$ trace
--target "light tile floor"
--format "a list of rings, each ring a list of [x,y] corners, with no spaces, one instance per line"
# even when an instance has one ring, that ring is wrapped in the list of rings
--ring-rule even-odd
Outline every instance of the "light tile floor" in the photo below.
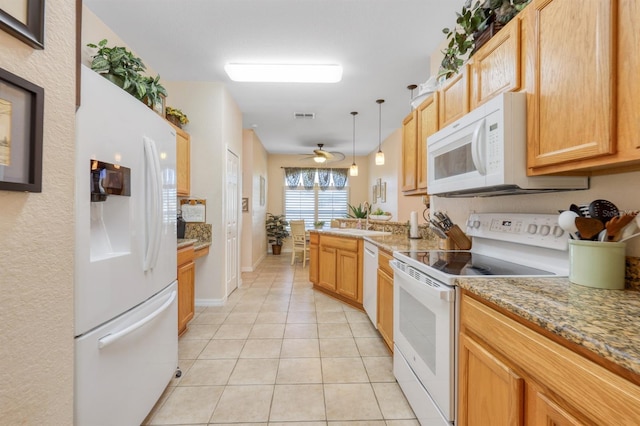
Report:
[[[254,272],[242,274],[243,285],[231,295],[224,306],[199,308],[187,331],[179,340],[179,365],[183,372],[182,377],[173,379],[143,425],[219,425],[224,424],[337,426],[346,425],[414,426],[419,424],[393,376],[391,355],[366,314],[313,289],[308,280],[308,270],[299,263],[291,267],[289,256],[268,256]]]

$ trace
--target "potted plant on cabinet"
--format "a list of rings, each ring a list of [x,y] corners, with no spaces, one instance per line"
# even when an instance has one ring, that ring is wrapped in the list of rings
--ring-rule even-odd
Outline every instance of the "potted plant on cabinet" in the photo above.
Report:
[[[283,239],[289,236],[289,233],[285,227],[289,224],[288,223],[283,215],[274,215],[270,213],[267,213],[266,226],[266,230],[268,241],[272,246],[272,254],[277,255],[281,254],[282,242]]]
[[[180,128],[184,125],[188,124],[189,120],[186,114],[185,114],[179,109],[167,106],[165,112],[166,119],[176,126]]]
[[[314,228],[317,229],[322,229],[324,227],[325,221],[315,221],[314,224]]]

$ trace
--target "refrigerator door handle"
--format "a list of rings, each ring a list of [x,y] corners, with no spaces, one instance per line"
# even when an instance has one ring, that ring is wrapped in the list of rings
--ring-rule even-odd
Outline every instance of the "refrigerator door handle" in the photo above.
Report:
[[[101,349],[109,345],[122,338],[145,325],[146,324],[151,321],[167,309],[173,303],[177,296],[177,291],[174,290],[169,296],[168,300],[154,312],[133,324],[113,334],[109,334],[99,339],[98,340],[98,348]]]
[[[144,139],[144,149],[148,173],[147,190],[149,194],[147,215],[148,219],[147,228],[148,235],[144,261],[144,271],[147,271],[155,267],[158,258],[162,224],[161,220],[162,198],[161,190],[162,186],[160,164],[155,142],[151,139],[145,136]]]

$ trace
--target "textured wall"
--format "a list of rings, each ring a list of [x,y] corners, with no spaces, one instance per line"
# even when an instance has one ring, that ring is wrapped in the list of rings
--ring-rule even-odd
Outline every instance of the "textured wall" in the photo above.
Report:
[[[0,305],[0,425],[71,425],[73,421],[73,290],[74,212],[75,34],[75,12],[74,1],[50,0],[46,2],[45,50],[35,50],[0,30],[0,67],[45,88],[43,182],[42,193],[0,192]]]

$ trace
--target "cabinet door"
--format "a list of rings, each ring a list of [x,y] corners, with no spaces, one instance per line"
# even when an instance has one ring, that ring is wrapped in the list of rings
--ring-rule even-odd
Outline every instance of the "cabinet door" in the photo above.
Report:
[[[579,421],[568,413],[565,410],[542,393],[539,392],[535,392],[535,420],[530,424],[541,425],[564,426],[582,426],[586,424]]]
[[[393,277],[388,275],[385,271],[379,268],[377,272],[378,297],[377,314],[377,324],[378,330],[390,350],[393,351],[393,305],[394,301],[393,296]]]
[[[176,144],[176,156],[177,194],[179,196],[190,196],[190,135],[179,128],[175,128],[177,137]]]
[[[460,426],[482,426],[486,425],[497,426],[519,426],[524,424],[525,383],[523,379],[490,352],[466,335],[461,333],[460,338],[459,365],[459,396],[458,417]]]
[[[186,329],[188,322],[194,317],[194,301],[195,295],[194,291],[195,277],[195,263],[190,261],[178,267],[177,275],[178,281],[178,335],[182,334]]]
[[[309,247],[309,281],[315,284],[318,284],[319,278],[319,269],[318,265],[319,257],[319,248],[317,244],[311,244]]]
[[[414,191],[417,187],[417,174],[416,176],[417,164],[417,113],[414,109],[403,121],[402,134],[402,180],[401,191]]]
[[[470,68],[471,74],[471,89],[470,106],[471,110],[502,92],[519,90],[521,73],[520,64],[520,19],[516,18],[512,20],[473,55],[473,62]]]
[[[335,292],[336,290],[336,283],[337,249],[320,245],[318,256],[319,260],[318,264],[323,266],[318,270],[318,285],[322,287]]]
[[[337,293],[358,302],[360,298],[358,281],[359,263],[358,252],[343,250],[337,250]]]
[[[461,71],[461,72],[447,81],[439,91],[439,127],[440,129],[460,118],[469,111],[469,86],[467,77],[469,73],[468,64]]]
[[[575,166],[569,163],[585,159],[612,154],[616,149],[614,141],[615,119],[615,93],[616,83],[615,62],[616,0],[582,0],[577,7],[576,0],[535,0],[526,15],[527,35],[527,66],[531,67],[527,90],[530,94],[527,117],[528,135],[528,165],[531,174],[537,174],[535,168],[565,163],[563,167],[555,167],[553,171],[573,170]]]
[[[427,138],[433,134],[438,130],[438,93],[436,92],[425,100],[417,109],[418,119],[417,155],[417,188],[426,194],[427,184]]]

